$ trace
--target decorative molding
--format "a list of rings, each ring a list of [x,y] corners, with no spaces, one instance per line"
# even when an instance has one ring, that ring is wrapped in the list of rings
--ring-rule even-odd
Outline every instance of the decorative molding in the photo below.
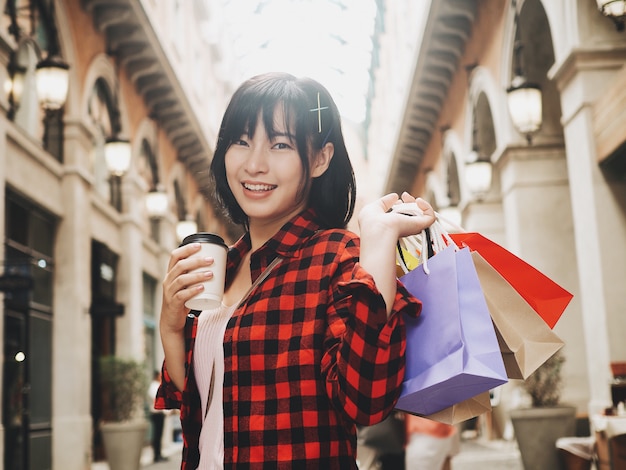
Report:
[[[422,161],[425,150],[429,144],[450,86],[455,75],[467,41],[470,36],[477,8],[477,0],[445,0],[432,2],[426,24],[421,47],[411,82],[411,88],[407,98],[407,103],[401,123],[401,127],[392,160],[389,176],[385,186],[387,192],[408,190],[412,187]]]

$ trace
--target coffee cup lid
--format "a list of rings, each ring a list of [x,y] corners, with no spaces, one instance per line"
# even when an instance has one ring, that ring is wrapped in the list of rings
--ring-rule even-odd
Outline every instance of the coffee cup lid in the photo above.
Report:
[[[223,245],[226,249],[227,246],[223,238],[218,235],[212,233],[204,232],[199,232],[187,236],[182,240],[181,246],[196,242],[201,243],[210,243],[214,244]]]

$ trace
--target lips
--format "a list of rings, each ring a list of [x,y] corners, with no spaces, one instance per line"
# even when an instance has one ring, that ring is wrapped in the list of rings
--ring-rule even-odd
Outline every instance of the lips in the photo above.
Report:
[[[277,187],[276,185],[272,185],[257,183],[243,183],[243,187],[247,190],[257,192],[265,192],[270,191],[276,188]]]

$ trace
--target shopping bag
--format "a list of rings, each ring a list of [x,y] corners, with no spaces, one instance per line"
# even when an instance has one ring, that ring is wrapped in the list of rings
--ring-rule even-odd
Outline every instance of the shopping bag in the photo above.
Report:
[[[478,252],[472,252],[472,257],[496,331],[508,377],[515,379],[525,379],[556,352],[563,347],[564,343],[502,275],[495,270]]]
[[[436,421],[448,424],[457,424],[479,416],[492,410],[489,391],[487,391],[438,412],[429,415],[425,415],[426,418]]]
[[[407,289],[422,302],[422,312],[418,318],[404,317],[407,341],[405,378],[396,408],[413,414],[428,415],[441,411],[507,382],[506,372],[494,328],[469,250],[451,245],[400,278]]]
[[[572,299],[573,295],[536,269],[501,246],[481,234],[474,232],[467,232],[463,233],[451,233],[450,236],[458,246],[467,246],[473,251],[479,252],[485,260],[499,272],[531,306],[551,328],[553,328]]]

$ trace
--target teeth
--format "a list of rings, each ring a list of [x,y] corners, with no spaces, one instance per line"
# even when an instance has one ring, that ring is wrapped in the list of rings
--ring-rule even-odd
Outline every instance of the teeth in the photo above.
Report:
[[[276,187],[271,185],[257,184],[250,184],[244,183],[244,187],[249,190],[254,191],[269,191],[275,188]]]

